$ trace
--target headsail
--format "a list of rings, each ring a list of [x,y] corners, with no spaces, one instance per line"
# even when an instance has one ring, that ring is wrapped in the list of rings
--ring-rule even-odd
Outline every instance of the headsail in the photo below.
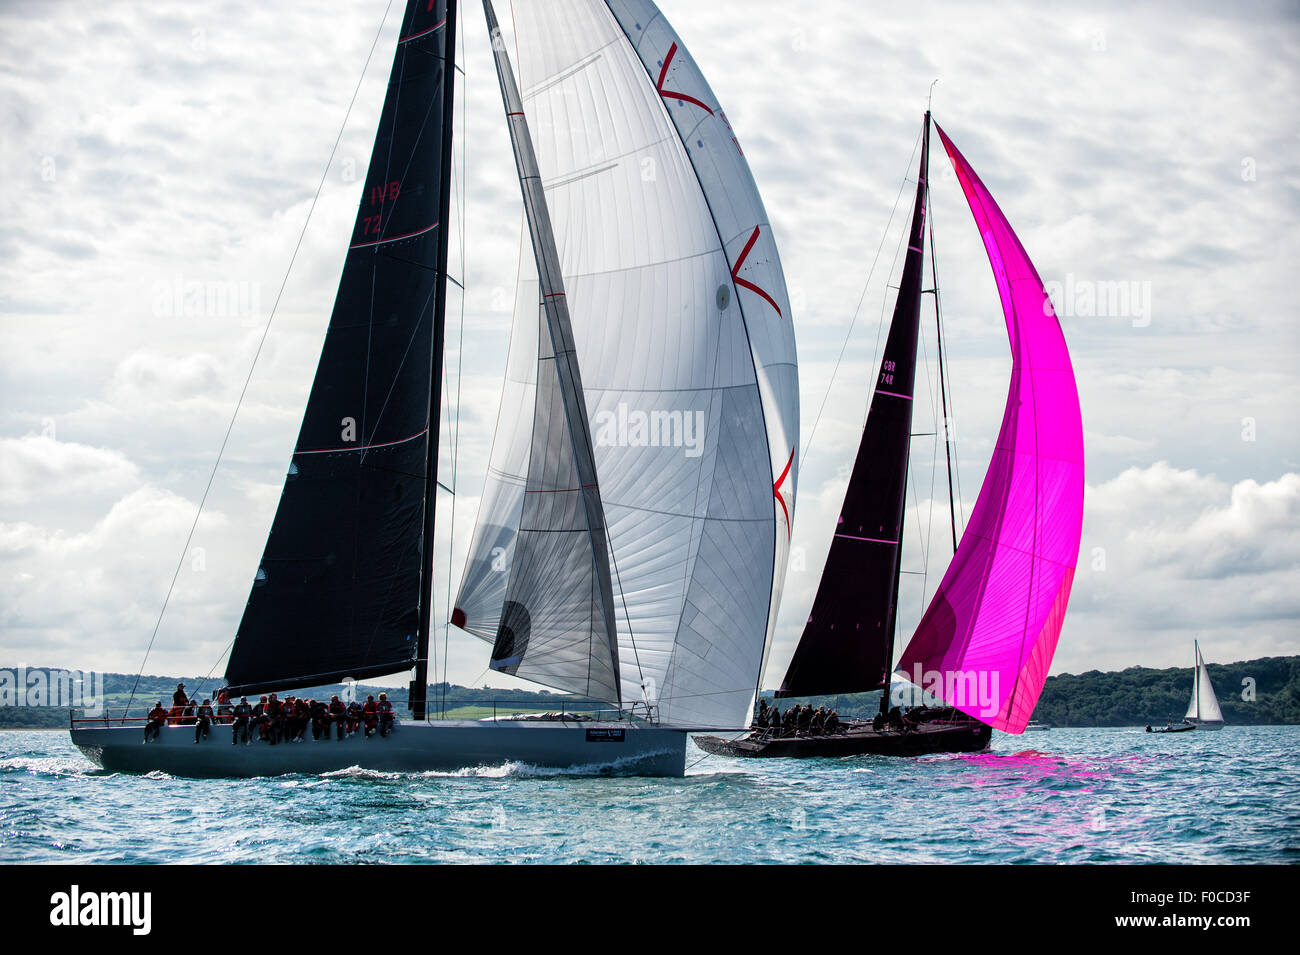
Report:
[[[1222,722],[1224,718],[1197,643],[1195,647],[1195,655],[1194,684],[1191,698],[1185,719],[1207,722]]]
[[[1084,483],[1082,426],[1078,395],[1065,340],[1050,301],[1035,268],[990,193],[941,128],[937,127],[980,231],[996,279],[1011,344],[1013,362],[1009,394],[1001,428],[984,483],[956,553],[898,668],[912,681],[942,679],[944,701],[995,727],[1018,734],[1029,721],[1048,673],[1065,614],[1080,544]]]
[[[781,697],[860,692],[888,686],[892,664],[921,301],[928,173],[929,115],[925,118],[915,203],[898,295],[864,431],[810,615],[777,695]]]
[[[436,289],[443,279],[439,250],[440,214],[447,189],[444,126],[450,122],[442,85],[449,82],[453,41],[447,34],[447,0],[408,0],[371,160],[323,349],[279,505],[226,670],[226,681],[239,693],[286,689],[397,672],[411,667],[417,654],[418,617],[427,582],[422,582],[421,558],[426,528],[426,489],[430,424],[439,414],[432,372]]]
[[[584,695],[621,703],[617,637],[605,523],[579,364],[554,235],[523,106],[490,0],[483,1],[519,176],[540,290],[538,306],[543,320],[537,343],[537,372],[530,457],[516,542],[491,661],[492,668]]]
[[[747,720],[779,595],[793,507],[798,414],[795,354],[788,302],[766,215],[732,131],[680,42],[652,5],[579,0],[515,0],[519,75],[559,252],[594,440],[615,579],[620,666],[628,700],[644,695],[665,722],[697,726],[741,726]],[[537,286],[520,281],[506,382],[489,475],[454,621],[479,636],[494,634],[517,547],[536,390]],[[698,115],[677,120],[678,102]]]

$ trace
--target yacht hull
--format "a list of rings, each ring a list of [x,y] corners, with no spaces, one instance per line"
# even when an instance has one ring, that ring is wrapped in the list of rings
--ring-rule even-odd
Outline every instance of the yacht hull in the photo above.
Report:
[[[233,744],[230,725],[213,725],[207,739],[195,744],[195,726],[165,726],[155,740],[145,743],[141,727],[84,724],[71,728],[72,742],[93,762],[107,771],[131,773],[161,772],[186,777],[250,777],[298,773],[317,774],[354,767],[387,772],[447,772],[514,763],[538,769],[600,775],[684,776],[686,731],[624,722],[451,721],[434,723],[400,723],[386,738],[358,733],[340,740],[334,738],[272,744],[262,741]]]
[[[977,723],[958,724],[926,724],[904,731],[888,728],[877,731],[868,724],[853,727],[844,732],[828,735],[792,736],[775,738],[745,737],[733,739],[711,736],[697,736],[693,739],[700,748],[712,754],[745,757],[778,757],[797,758],[871,755],[907,757],[943,753],[968,753],[984,751],[988,746],[992,735],[990,727]]]

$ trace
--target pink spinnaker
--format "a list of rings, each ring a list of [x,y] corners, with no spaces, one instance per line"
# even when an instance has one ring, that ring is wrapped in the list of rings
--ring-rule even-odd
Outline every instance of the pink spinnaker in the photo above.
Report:
[[[952,561],[898,666],[904,677],[915,680],[918,670],[928,684],[938,672],[945,681],[937,693],[949,704],[997,729],[1020,734],[1030,719],[1048,673],[1065,614],[1080,546],[1084,484],[1082,425],[1077,389],[1062,330],[1036,269],[990,193],[942,129],[937,126],[980,231],[997,282],[1014,360],[1001,431],[977,501]]]

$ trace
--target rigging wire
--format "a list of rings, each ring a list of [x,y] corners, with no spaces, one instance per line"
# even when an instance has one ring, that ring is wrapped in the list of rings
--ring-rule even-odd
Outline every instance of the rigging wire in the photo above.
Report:
[[[392,6],[392,0],[388,1],[384,16],[372,42],[319,182],[314,194],[274,301],[211,470],[182,550],[137,674],[126,707],[128,711],[137,691],[140,678],[149,657],[209,494],[255,370],[260,356],[314,211],[334,160],[350,115]]]
[[[465,214],[467,169],[466,158],[467,74],[462,66],[461,72],[464,79],[460,88],[462,133],[459,139],[460,157],[460,174],[456,177],[454,164],[452,172],[459,189],[459,213],[457,220],[460,300],[456,371],[455,415],[451,425],[452,482],[449,492],[452,496],[449,519],[447,586],[446,608],[451,608],[453,601],[452,593],[455,541],[455,519],[459,482],[459,442],[463,373],[465,318]],[[443,654],[442,681],[436,681],[439,688],[439,714],[445,719],[448,682],[448,661],[451,627],[449,619],[443,626]],[[464,19],[457,18],[458,36],[452,40],[460,46],[460,62],[465,62]],[[437,658],[436,636],[438,628],[433,628],[434,644],[432,655],[435,665],[435,681],[437,674]],[[444,370],[444,387],[449,388]]]
[[[937,269],[937,250],[935,244],[933,214],[928,218],[928,229],[930,236],[931,266],[935,302],[940,395],[944,412],[945,451],[948,459],[950,504],[950,517],[952,522],[954,553],[957,545],[957,525],[959,517],[964,530],[965,522],[961,491],[955,432],[955,427],[950,427],[951,405],[956,403],[948,400],[951,395],[950,379],[946,370],[946,335],[941,318],[942,311]],[[956,498],[953,502],[954,480],[956,485]]]

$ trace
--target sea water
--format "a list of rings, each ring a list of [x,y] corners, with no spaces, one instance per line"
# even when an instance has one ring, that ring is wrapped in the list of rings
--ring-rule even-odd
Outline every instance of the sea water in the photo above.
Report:
[[[910,863],[1300,863],[1300,727],[1231,726],[1219,731],[1154,736],[1140,729],[1059,729],[1016,737],[995,732],[988,753],[915,758],[745,759],[709,756],[690,744],[685,779],[587,777],[518,765],[486,766],[455,773],[380,773],[359,769],[243,780],[190,780],[159,773],[137,776],[101,772],[79,754],[64,731],[0,731],[0,862],[131,863],[535,862],[544,863]]]

